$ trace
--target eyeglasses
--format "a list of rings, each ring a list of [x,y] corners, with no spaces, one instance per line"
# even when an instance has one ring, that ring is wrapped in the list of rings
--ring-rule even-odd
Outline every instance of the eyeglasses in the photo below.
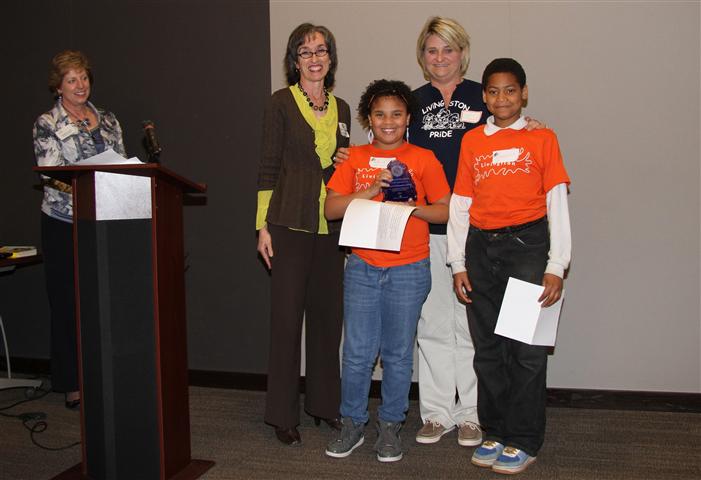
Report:
[[[308,59],[315,55],[320,58],[325,56],[329,53],[329,49],[321,48],[313,52],[307,50],[300,52],[298,52],[298,56],[304,59]]]

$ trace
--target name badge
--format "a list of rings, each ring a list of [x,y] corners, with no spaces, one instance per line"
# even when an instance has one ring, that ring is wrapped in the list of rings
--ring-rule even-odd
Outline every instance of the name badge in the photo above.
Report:
[[[346,124],[341,122],[338,123],[340,134],[344,137],[348,138],[350,137],[348,129]]]
[[[478,123],[482,116],[483,111],[474,111],[466,109],[461,111],[460,120],[461,122],[472,123]]]
[[[493,151],[492,160],[492,164],[512,163],[518,161],[520,152],[520,148],[510,148],[512,149],[499,150]]]
[[[369,165],[374,168],[377,168],[386,169],[390,161],[395,160],[394,156],[390,158],[388,157],[370,157]]]
[[[79,133],[78,128],[72,124],[68,124],[56,131],[56,136],[62,141],[71,136]]]

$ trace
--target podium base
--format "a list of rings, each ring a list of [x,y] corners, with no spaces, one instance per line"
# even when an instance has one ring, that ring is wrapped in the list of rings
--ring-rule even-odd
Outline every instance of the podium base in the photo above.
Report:
[[[172,476],[164,480],[193,480],[199,478],[207,471],[215,465],[216,462],[205,460],[192,459],[188,465]],[[75,465],[67,470],[52,478],[52,480],[100,480],[98,479],[89,477],[82,473],[82,463],[80,463]]]

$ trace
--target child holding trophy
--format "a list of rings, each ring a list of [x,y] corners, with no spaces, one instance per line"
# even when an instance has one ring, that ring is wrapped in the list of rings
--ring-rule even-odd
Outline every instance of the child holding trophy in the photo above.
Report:
[[[405,419],[412,372],[414,339],[421,308],[430,290],[429,235],[428,223],[443,223],[447,222],[450,189],[441,165],[431,151],[406,143],[405,134],[415,102],[408,86],[400,81],[376,80],[369,85],[362,96],[358,108],[360,124],[371,130],[374,138],[371,144],[351,147],[348,160],[339,165],[329,183],[324,215],[329,219],[342,218],[350,202],[356,198],[378,201],[401,201],[416,207],[407,223],[400,250],[395,252],[354,247],[346,265],[344,277],[344,339],[342,369],[342,432],[327,446],[326,455],[337,458],[346,457],[364,442],[364,428],[369,419],[368,398],[373,368],[379,354],[383,365],[382,404],[378,410],[376,453],[380,462],[399,461],[403,456],[399,432]]]

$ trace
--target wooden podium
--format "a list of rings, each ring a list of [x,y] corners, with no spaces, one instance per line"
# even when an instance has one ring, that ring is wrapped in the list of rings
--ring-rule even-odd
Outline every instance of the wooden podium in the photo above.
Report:
[[[82,462],[54,478],[103,480],[120,479],[196,479],[213,466],[214,462],[191,459],[188,384],[187,340],[184,269],[183,220],[183,194],[206,192],[206,186],[192,182],[156,164],[125,164],[58,167],[34,167],[34,171],[71,185],[73,194],[76,311],[81,399]],[[118,180],[116,189],[110,182]]]

